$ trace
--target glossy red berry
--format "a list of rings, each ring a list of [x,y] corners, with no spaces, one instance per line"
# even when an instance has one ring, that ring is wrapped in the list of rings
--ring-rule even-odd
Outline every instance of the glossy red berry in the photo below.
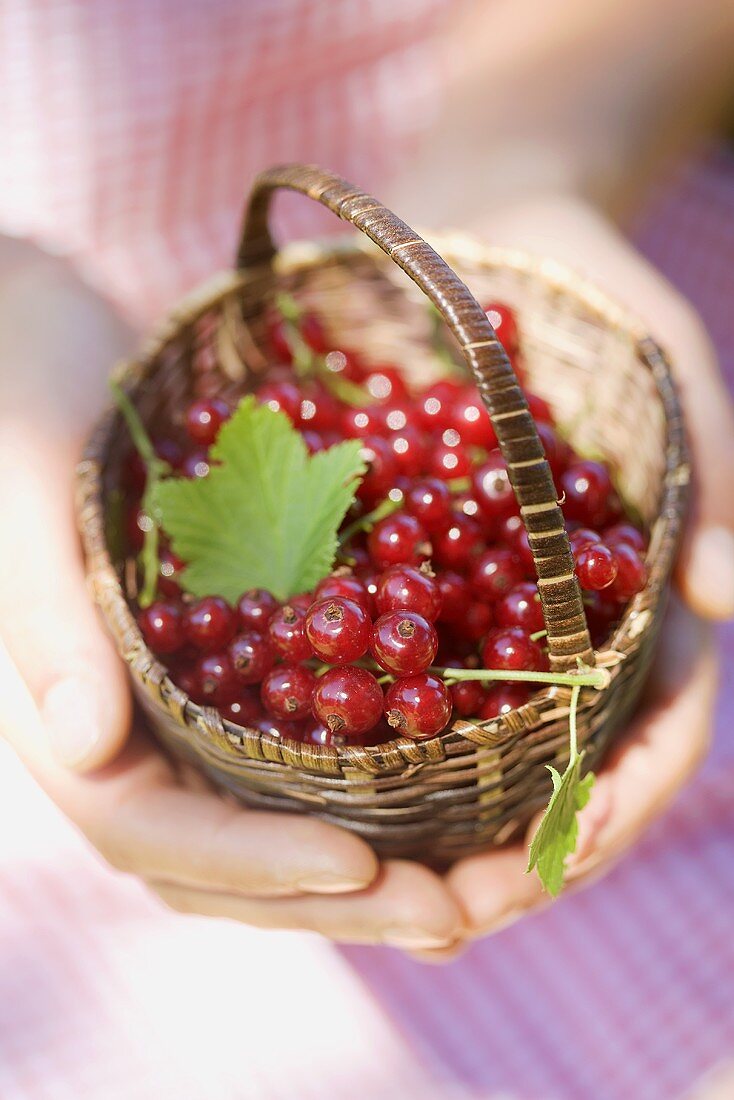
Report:
[[[517,350],[519,342],[518,330],[514,313],[510,307],[501,303],[491,302],[484,307],[488,318],[496,334],[506,351],[511,355]]]
[[[531,582],[521,582],[512,588],[494,604],[495,618],[498,626],[505,627],[519,627],[531,634],[545,629],[545,624],[537,586]]]
[[[201,599],[187,608],[185,615],[185,627],[188,641],[200,650],[208,651],[220,649],[228,644],[236,630],[236,614],[222,598],[215,596],[209,596]]]
[[[453,706],[457,713],[462,717],[466,718],[479,715],[480,710],[487,694],[485,685],[481,681],[471,680],[464,680],[451,685],[449,689]]]
[[[535,394],[527,392],[526,399],[530,413],[536,423],[542,422],[554,425],[554,417],[552,409],[546,400]]]
[[[209,447],[216,439],[220,429],[231,414],[230,409],[226,402],[217,398],[196,400],[186,409],[185,424],[188,435],[194,443],[204,447]]]
[[[295,383],[287,381],[271,381],[263,384],[256,393],[256,399],[261,404],[276,412],[280,411],[284,413],[293,424],[297,424],[300,417],[302,395],[300,389]]]
[[[437,618],[441,607],[441,594],[437,581],[429,570],[406,565],[398,565],[390,568],[380,575],[377,584],[375,596],[376,609],[380,615],[395,610],[412,610],[432,622]]]
[[[595,531],[587,527],[579,527],[569,533],[569,540],[574,557],[584,549],[590,546],[599,544],[602,540],[600,535]]]
[[[287,603],[271,617],[268,627],[269,638],[281,657],[295,663],[306,660],[314,655],[306,633],[306,612],[302,609]]]
[[[383,569],[396,564],[416,564],[430,556],[431,548],[425,531],[415,517],[405,512],[398,512],[378,522],[370,532],[368,538],[368,547],[371,559],[376,567]]]
[[[365,654],[370,642],[372,622],[363,605],[339,596],[320,600],[312,605],[306,616],[305,627],[308,641],[316,657],[322,661],[336,666],[349,664]]]
[[[287,364],[292,363],[292,352],[285,322],[279,318],[273,320],[268,327],[268,337],[274,357],[277,362]]]
[[[451,696],[443,680],[429,673],[399,679],[391,685],[386,693],[384,705],[385,715],[390,726],[401,736],[416,739],[430,738],[441,732],[449,724],[452,708]]]
[[[496,717],[502,716],[513,710],[525,705],[531,695],[531,689],[522,684],[496,684],[489,689],[478,713],[479,718],[483,720],[490,720]]]
[[[240,626],[245,630],[255,630],[264,633],[272,616],[279,607],[278,601],[269,591],[262,589],[250,589],[241,596],[237,604],[237,610]]]
[[[452,624],[460,624],[474,599],[469,583],[464,577],[451,570],[437,573],[437,581],[441,595],[442,606],[439,615],[439,621]]]
[[[164,601],[156,601],[148,607],[140,611],[138,615],[138,623],[146,643],[154,653],[161,655],[167,655],[175,652],[182,647],[186,640],[181,611],[177,604]]]
[[[490,669],[541,671],[545,669],[546,663],[545,655],[539,645],[531,639],[527,632],[518,627],[499,627],[490,631],[482,647],[481,656],[483,667]]]
[[[462,571],[468,569],[484,544],[481,527],[477,521],[459,512],[453,516],[449,525],[443,530],[432,535],[433,559],[437,565],[449,570]]]
[[[304,718],[310,713],[311,701],[316,683],[315,674],[303,665],[276,665],[263,680],[261,688],[261,698],[264,706],[274,716],[291,720]]]
[[[471,471],[471,458],[466,448],[459,441],[455,445],[447,444],[442,441],[430,450],[426,464],[426,471],[430,476],[449,481],[454,479],[466,477]]]
[[[354,438],[367,439],[375,435],[379,436],[382,432],[384,423],[382,410],[378,405],[361,407],[347,407],[342,411],[340,424],[342,433],[347,438]]]
[[[601,544],[593,544],[582,549],[575,557],[575,570],[581,587],[588,591],[600,591],[609,587],[615,580],[618,570],[617,562],[613,551]]]
[[[302,740],[304,725],[303,721],[286,719],[282,717],[269,715],[263,715],[253,721],[249,724],[261,733],[279,740],[293,740],[298,741]]]
[[[270,670],[274,664],[275,654],[271,641],[268,637],[255,631],[250,631],[239,634],[235,637],[228,647],[229,656],[237,678],[242,684],[252,684],[259,683]]]
[[[583,460],[572,464],[561,477],[559,487],[564,495],[563,510],[567,519],[592,527],[603,525],[609,513],[609,500],[613,493],[613,487],[608,470],[599,461]]]
[[[382,715],[383,699],[382,690],[374,675],[365,669],[353,666],[331,669],[318,679],[312,702],[313,714],[334,734],[349,736],[364,734],[378,723]]]
[[[210,471],[210,463],[207,450],[202,448],[197,448],[186,455],[181,464],[181,473],[186,477],[191,479],[207,477]]]
[[[503,547],[492,547],[482,553],[472,569],[471,582],[476,593],[483,599],[489,602],[494,602],[523,580],[524,574],[523,569],[513,551]]]
[[[506,464],[500,452],[497,450],[490,453],[486,461],[472,472],[472,492],[487,520],[498,522],[502,518],[518,511],[518,505],[510,482]]]
[[[606,546],[613,547],[620,543],[624,543],[636,550],[638,554],[643,554],[646,547],[646,543],[643,533],[629,523],[619,523],[605,529],[602,540]]]
[[[384,498],[395,484],[398,473],[396,458],[387,440],[378,436],[370,435],[363,440],[360,456],[367,466],[367,470],[357,490],[358,498],[367,504],[371,505]]]
[[[394,431],[388,436],[388,441],[393,453],[399,474],[411,478],[418,476],[424,470],[428,457],[427,443],[421,432],[407,424],[401,431]]]
[[[617,568],[617,576],[609,590],[610,595],[618,600],[628,600],[643,589],[647,580],[647,569],[645,563],[636,550],[626,543],[619,542],[613,547],[612,551]]]
[[[345,598],[359,604],[369,611],[371,602],[371,598],[364,581],[350,572],[337,572],[326,577],[317,586],[314,596],[314,601],[322,600],[335,597]]]
[[[428,388],[418,399],[418,416],[423,429],[435,432],[441,432],[451,426],[453,405],[460,396],[463,387],[460,383],[447,379],[443,379]]]
[[[177,579],[184,568],[184,562],[169,549],[164,548],[159,553],[158,590],[166,596],[178,596],[182,591]]]
[[[465,638],[474,643],[479,642],[487,633],[494,623],[494,617],[492,609],[489,604],[475,599],[469,606],[458,627]]]
[[[396,367],[390,366],[383,366],[370,368],[363,376],[361,384],[370,394],[372,398],[382,404],[393,403],[406,399],[408,395],[408,390],[402,375]]]
[[[203,701],[211,705],[222,706],[232,703],[239,695],[241,691],[241,685],[236,676],[230,657],[226,652],[204,655],[197,664],[196,671]]]
[[[259,693],[253,688],[244,688],[239,693],[235,701],[220,708],[222,717],[240,726],[249,726],[262,715]]]
[[[487,410],[476,387],[468,387],[462,393],[452,407],[452,425],[458,432],[462,442],[467,445],[480,447],[486,450],[491,450],[497,446],[496,436]]]
[[[396,610],[381,615],[374,624],[370,646],[371,655],[383,669],[397,676],[412,676],[424,672],[434,661],[438,648],[438,637],[435,627],[426,619],[412,611]]]
[[[426,531],[430,534],[446,526],[451,518],[451,494],[445,481],[435,478],[419,478],[409,486],[405,494],[405,509],[418,520]]]

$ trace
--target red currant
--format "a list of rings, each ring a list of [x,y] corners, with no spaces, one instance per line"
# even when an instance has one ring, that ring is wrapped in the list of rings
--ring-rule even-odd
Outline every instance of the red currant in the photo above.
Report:
[[[446,482],[436,478],[422,478],[413,482],[408,488],[405,495],[405,509],[418,520],[427,532],[432,533],[448,524],[451,518],[451,495]]]
[[[624,543],[631,547],[640,554],[644,553],[646,546],[646,542],[642,533],[630,523],[618,523],[606,529],[603,534],[603,541],[606,546],[613,547],[620,543]]]
[[[271,617],[268,628],[270,640],[283,658],[293,662],[306,661],[314,655],[306,633],[306,613],[303,609],[287,604],[279,610]]]
[[[486,550],[477,560],[472,571],[471,580],[474,590],[485,600],[493,602],[501,598],[505,593],[523,580],[523,570],[513,550],[499,547],[494,547]]]
[[[531,694],[531,689],[521,684],[510,684],[504,685],[498,684],[490,688],[480,709],[478,717],[482,720],[490,720],[503,715],[526,704]]]
[[[418,415],[423,428],[427,430],[440,432],[451,426],[453,406],[461,393],[463,387],[460,383],[447,379],[443,379],[428,388],[421,396],[418,403]]]
[[[593,527],[604,523],[609,511],[609,500],[613,493],[613,488],[610,476],[605,466],[598,462],[589,460],[582,460],[570,466],[560,478],[560,489],[564,495],[563,510],[566,518]]]
[[[514,313],[509,306],[494,302],[485,306],[485,312],[498,338],[509,355],[517,350],[519,342],[518,331]]]
[[[300,418],[301,402],[302,398],[300,389],[295,383],[286,381],[277,382],[272,381],[266,383],[259,388],[256,394],[257,401],[261,404],[276,412],[281,411],[286,415],[293,424],[297,424]]]
[[[214,653],[203,656],[195,666],[200,688],[201,696],[206,703],[222,706],[232,703],[239,695],[241,691],[241,686],[237,678],[230,658],[227,653]]]
[[[250,687],[241,690],[235,701],[221,708],[222,717],[241,726],[247,726],[260,718],[262,713],[260,704],[259,693]]]
[[[433,556],[437,564],[444,568],[460,571],[467,569],[483,545],[482,533],[479,524],[471,518],[460,513],[454,515],[449,526],[443,531],[432,536]]]
[[[275,597],[268,591],[264,589],[251,589],[244,593],[238,602],[237,611],[241,627],[246,630],[256,630],[261,632],[265,631],[272,616],[278,608],[279,604]]]
[[[453,624],[461,623],[473,601],[473,596],[468,581],[458,573],[451,571],[444,571],[437,574],[437,581],[441,597],[442,604],[439,621]]]
[[[234,612],[224,600],[216,596],[209,596],[201,599],[187,608],[185,616],[185,627],[188,641],[201,650],[215,650],[227,645],[233,636],[236,628],[236,618]]]
[[[360,605],[369,611],[370,603],[370,596],[364,581],[355,576],[350,572],[337,572],[323,579],[316,588],[314,600],[322,600],[337,597],[348,599]]]
[[[389,687],[385,697],[384,708],[388,723],[400,735],[415,739],[433,738],[449,724],[452,708],[451,697],[444,681],[428,672],[398,680]]]
[[[393,486],[398,475],[396,458],[387,440],[378,436],[371,435],[365,438],[359,455],[368,467],[357,490],[358,497],[368,505],[384,498]]]
[[[492,608],[485,602],[475,600],[469,606],[463,619],[459,625],[459,627],[465,638],[474,643],[479,642],[493,625],[494,619]]]
[[[497,625],[503,627],[520,627],[529,633],[535,633],[545,629],[545,624],[537,586],[531,582],[521,582],[512,588],[496,602],[494,609]]]
[[[455,445],[447,444],[442,441],[430,451],[427,463],[427,472],[434,477],[446,480],[451,480],[467,476],[471,469],[471,458],[465,447],[459,441]]]
[[[438,636],[434,627],[428,620],[412,611],[398,610],[385,613],[374,624],[370,646],[371,655],[384,670],[399,676],[412,676],[425,671],[434,661],[438,648]]]
[[[436,579],[426,568],[420,569],[406,565],[398,565],[390,568],[380,575],[377,585],[375,599],[377,611],[381,614],[395,610],[412,610],[431,622],[436,619],[441,608],[441,593]]]
[[[236,636],[230,644],[228,651],[231,662],[238,680],[244,684],[252,684],[260,682],[273,666],[275,658],[274,650],[269,638],[255,631],[249,631]]]
[[[154,653],[163,655],[173,653],[182,647],[186,640],[180,608],[176,603],[161,601],[156,601],[147,608],[140,611],[138,617],[138,624],[147,644]]]
[[[330,343],[321,320],[314,312],[304,312],[300,319],[299,325],[300,333],[305,343],[314,351],[319,354],[324,354],[330,350]]]
[[[160,550],[159,561],[158,590],[166,596],[178,596],[181,592],[181,587],[176,579],[184,567],[184,562],[168,548]]]
[[[546,665],[546,658],[540,647],[532,640],[527,632],[518,627],[503,627],[491,630],[482,646],[481,657],[484,668],[491,669],[542,671]]]
[[[609,587],[614,581],[617,575],[618,567],[614,553],[603,544],[593,544],[582,549],[575,557],[575,570],[582,588],[588,591],[600,591]]]
[[[431,549],[425,531],[415,517],[405,512],[398,512],[378,522],[370,532],[368,538],[368,547],[372,561],[378,568],[385,569],[394,564],[417,564],[429,556]]]
[[[391,433],[388,442],[394,455],[398,473],[413,479],[423,471],[427,458],[427,451],[426,442],[422,434],[416,429],[406,425],[402,430]]]
[[[368,391],[375,401],[384,402],[395,402],[408,397],[408,391],[401,373],[396,367],[388,366],[371,368],[363,377],[362,384]]]
[[[480,447],[489,450],[497,446],[496,436],[487,410],[476,387],[467,387],[452,407],[452,422],[459,434],[463,443],[468,445]]]
[[[497,521],[508,515],[518,512],[518,505],[510,482],[506,464],[499,450],[494,450],[483,464],[474,470],[472,477],[473,494],[486,518],[491,521]]]
[[[487,694],[485,686],[481,681],[471,680],[464,680],[451,685],[449,689],[454,709],[462,717],[467,718],[471,716],[478,715]]]
[[[303,728],[302,721],[292,720],[276,716],[264,715],[249,723],[262,734],[266,734],[279,740],[293,740],[298,741],[302,740]]]
[[[537,423],[541,422],[553,425],[555,419],[551,408],[546,400],[535,394],[527,392],[525,396],[531,416]]]
[[[357,660],[365,654],[369,645],[372,626],[371,620],[363,605],[342,597],[332,597],[315,602],[306,615],[306,632],[309,644],[317,658],[332,665],[345,665]]]
[[[617,567],[617,576],[609,590],[610,594],[617,600],[628,600],[642,590],[647,580],[647,571],[645,563],[636,550],[626,543],[620,541],[612,549],[613,556]]]
[[[220,429],[231,414],[229,406],[223,400],[216,398],[196,400],[187,408],[185,419],[186,430],[193,442],[204,447],[209,447],[216,439]]]
[[[310,713],[311,701],[316,684],[314,672],[302,665],[277,665],[265,677],[261,686],[261,698],[264,706],[270,713],[279,718],[294,719],[304,718]]]
[[[347,737],[364,734],[378,723],[382,714],[383,700],[382,690],[374,675],[366,670],[353,665],[332,669],[318,679],[312,702],[313,713],[332,733]]]
[[[184,458],[181,464],[181,471],[184,476],[190,479],[207,477],[210,471],[210,463],[208,453],[204,448],[198,448],[188,453]]]

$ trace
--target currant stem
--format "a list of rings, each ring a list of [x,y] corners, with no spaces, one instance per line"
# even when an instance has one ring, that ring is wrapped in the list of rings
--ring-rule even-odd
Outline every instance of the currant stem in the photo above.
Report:
[[[285,293],[281,293],[276,296],[276,306],[284,321],[285,336],[292,355],[294,371],[299,378],[304,378],[315,372],[316,366],[316,356],[303,339],[299,327],[302,314],[302,309],[291,295]]]
[[[581,687],[577,683],[572,689],[570,704],[569,722],[570,740],[569,767],[574,764],[578,756],[577,733],[577,710]]]
[[[403,504],[403,499],[396,500],[386,497],[371,511],[361,516],[343,530],[339,537],[339,546],[342,547],[348,544],[354,536],[363,531],[369,531],[380,521],[399,509]]]
[[[431,302],[428,307],[431,321],[431,344],[435,354],[449,374],[456,376],[464,376],[465,372],[462,366],[456,362],[449,349],[444,342],[443,337],[445,322],[440,312]]]
[[[429,671],[442,678],[448,683],[473,680],[486,681],[504,680],[576,687],[588,686],[600,690],[608,685],[608,673],[602,669],[588,669],[584,671],[567,673],[541,672],[522,670],[488,669],[460,669],[433,667]]]

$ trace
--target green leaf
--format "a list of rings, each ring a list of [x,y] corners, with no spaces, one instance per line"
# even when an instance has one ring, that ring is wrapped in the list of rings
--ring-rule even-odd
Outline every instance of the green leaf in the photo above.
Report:
[[[591,772],[581,778],[581,767],[584,756],[582,752],[573,755],[563,775],[559,775],[556,769],[549,765],[554,790],[544,816],[530,846],[527,872],[537,866],[539,876],[546,890],[553,896],[560,894],[563,884],[565,858],[575,851],[578,833],[577,813],[588,803],[595,776]]]
[[[181,577],[184,587],[194,595],[216,594],[233,603],[245,591],[256,586],[268,589],[280,600],[311,589],[332,568],[337,548],[337,531],[355,495],[357,480],[365,471],[359,440],[347,441],[310,457],[302,438],[283,413],[258,405],[252,396],[246,397],[221,431],[211,451],[210,473],[203,479],[168,478],[157,485],[154,505],[156,518],[170,538],[175,553],[188,563]]]

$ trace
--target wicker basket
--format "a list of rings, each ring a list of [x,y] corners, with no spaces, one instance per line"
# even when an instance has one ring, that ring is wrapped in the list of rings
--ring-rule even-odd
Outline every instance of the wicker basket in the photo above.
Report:
[[[425,298],[398,272],[401,267],[442,313],[480,387],[510,472],[535,558],[553,669],[577,668],[578,661],[610,670],[607,688],[582,690],[578,718],[579,739],[593,767],[634,708],[651,662],[684,511],[689,474],[680,409],[665,356],[635,320],[592,287],[556,265],[461,238],[443,237],[440,246],[444,259],[387,209],[343,180],[315,168],[295,165],[270,170],[258,178],[246,214],[236,271],[218,277],[183,302],[136,359],[123,365],[120,376],[146,423],[174,422],[193,392],[241,395],[264,368],[264,309],[277,289],[287,288],[320,314],[337,348],[342,340],[376,361],[398,361],[412,374],[438,373]],[[194,705],[144,643],[123,590],[123,563],[111,560],[105,538],[106,503],[117,486],[129,436],[118,412],[110,410],[95,430],[78,471],[79,516],[91,587],[130,671],[135,692],[158,738],[176,755],[196,763],[215,783],[251,806],[313,813],[360,833],[381,853],[443,861],[512,838],[549,798],[548,762],[562,768],[568,755],[569,688],[554,686],[537,692],[526,705],[498,719],[477,724],[463,721],[425,743],[399,739],[378,747],[323,747],[287,741],[224,721],[215,709]],[[563,519],[535,427],[509,363],[474,295],[481,300],[504,299],[517,310],[529,388],[549,401],[578,451],[600,451],[613,467],[624,498],[650,528],[649,579],[603,651],[592,651]],[[279,187],[299,191],[318,201],[367,235],[348,246],[298,246],[277,254],[266,226],[271,197]]]

